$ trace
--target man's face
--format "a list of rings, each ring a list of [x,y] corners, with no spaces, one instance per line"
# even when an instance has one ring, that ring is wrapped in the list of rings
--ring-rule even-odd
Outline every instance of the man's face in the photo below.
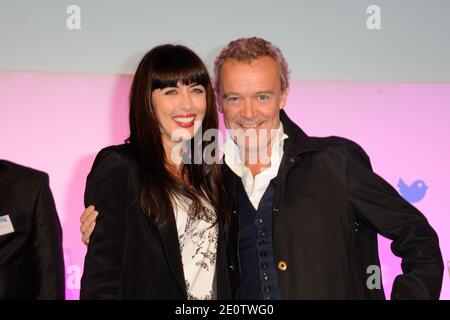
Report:
[[[250,130],[255,131],[258,138],[266,134],[267,139],[250,139],[245,141],[244,145],[238,145],[246,150],[253,151],[260,147],[265,147],[270,146],[271,141],[271,130],[279,128],[280,124],[279,112],[285,106],[288,89],[281,91],[280,72],[279,68],[276,62],[273,58],[264,56],[249,62],[240,62],[233,59],[226,60],[222,66],[220,77],[220,109],[223,113],[226,126],[236,132],[246,132]]]

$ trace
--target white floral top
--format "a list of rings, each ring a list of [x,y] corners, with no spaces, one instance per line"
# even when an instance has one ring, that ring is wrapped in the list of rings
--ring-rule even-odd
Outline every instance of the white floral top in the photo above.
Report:
[[[175,200],[174,210],[176,221],[179,242],[188,297],[189,300],[208,300],[217,299],[215,278],[218,232],[218,225],[213,225],[216,219],[216,215],[210,203],[204,201],[201,206],[193,204],[191,200],[181,196],[177,196]],[[199,218],[194,218],[196,212],[199,213]]]

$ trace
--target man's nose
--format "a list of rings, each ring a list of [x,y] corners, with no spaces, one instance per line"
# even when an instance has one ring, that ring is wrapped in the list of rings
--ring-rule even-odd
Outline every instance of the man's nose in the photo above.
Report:
[[[256,114],[255,111],[254,105],[251,100],[252,99],[245,99],[243,107],[241,114],[241,116],[249,119],[254,118]]]

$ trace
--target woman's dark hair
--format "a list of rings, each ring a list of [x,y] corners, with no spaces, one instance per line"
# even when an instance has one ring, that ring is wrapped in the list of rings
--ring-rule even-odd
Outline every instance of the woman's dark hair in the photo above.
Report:
[[[191,50],[183,46],[167,44],[155,47],[146,54],[139,64],[133,79],[130,95],[130,112],[129,117],[130,135],[127,140],[130,144],[137,162],[141,176],[140,202],[142,209],[154,218],[156,222],[166,223],[160,220],[160,211],[166,210],[169,218],[174,218],[174,212],[172,202],[174,196],[183,195],[192,200],[196,206],[200,204],[201,198],[205,198],[205,193],[217,214],[217,218],[226,223],[226,216],[224,207],[220,165],[216,162],[212,164],[207,164],[202,160],[200,164],[182,163],[181,177],[187,176],[190,186],[172,174],[168,169],[166,155],[163,145],[161,130],[151,100],[151,95],[154,90],[169,87],[176,87],[179,81],[185,85],[196,84],[203,85],[206,90],[206,111],[201,130],[196,134],[203,135],[204,131],[213,128],[218,128],[218,117],[214,93],[208,72],[202,60]],[[191,158],[194,159],[194,141],[199,140],[201,144],[202,156],[204,148],[215,141],[206,143],[201,139],[191,139]]]

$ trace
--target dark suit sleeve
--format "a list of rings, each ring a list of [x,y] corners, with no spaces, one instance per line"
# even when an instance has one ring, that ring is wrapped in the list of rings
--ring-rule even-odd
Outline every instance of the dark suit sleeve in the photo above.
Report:
[[[81,285],[80,299],[119,299],[121,286],[121,270],[127,206],[127,185],[129,166],[127,161],[114,151],[103,150],[98,154],[87,180],[85,195],[85,206],[94,205],[99,213],[94,230],[90,237],[87,254],[85,258],[84,270]]]
[[[64,262],[62,244],[62,232],[53,197],[49,185],[48,174],[42,174],[33,221],[32,249],[33,280],[36,299],[65,299],[65,277]]]
[[[370,225],[383,236],[392,240],[391,248],[394,254],[402,258],[402,268],[403,274],[396,277],[393,285],[391,299],[439,299],[443,274],[443,263],[437,235],[423,214],[401,197],[393,187],[372,171],[369,157],[357,144],[351,143],[345,148],[346,174],[346,185],[352,205],[360,219]]]

